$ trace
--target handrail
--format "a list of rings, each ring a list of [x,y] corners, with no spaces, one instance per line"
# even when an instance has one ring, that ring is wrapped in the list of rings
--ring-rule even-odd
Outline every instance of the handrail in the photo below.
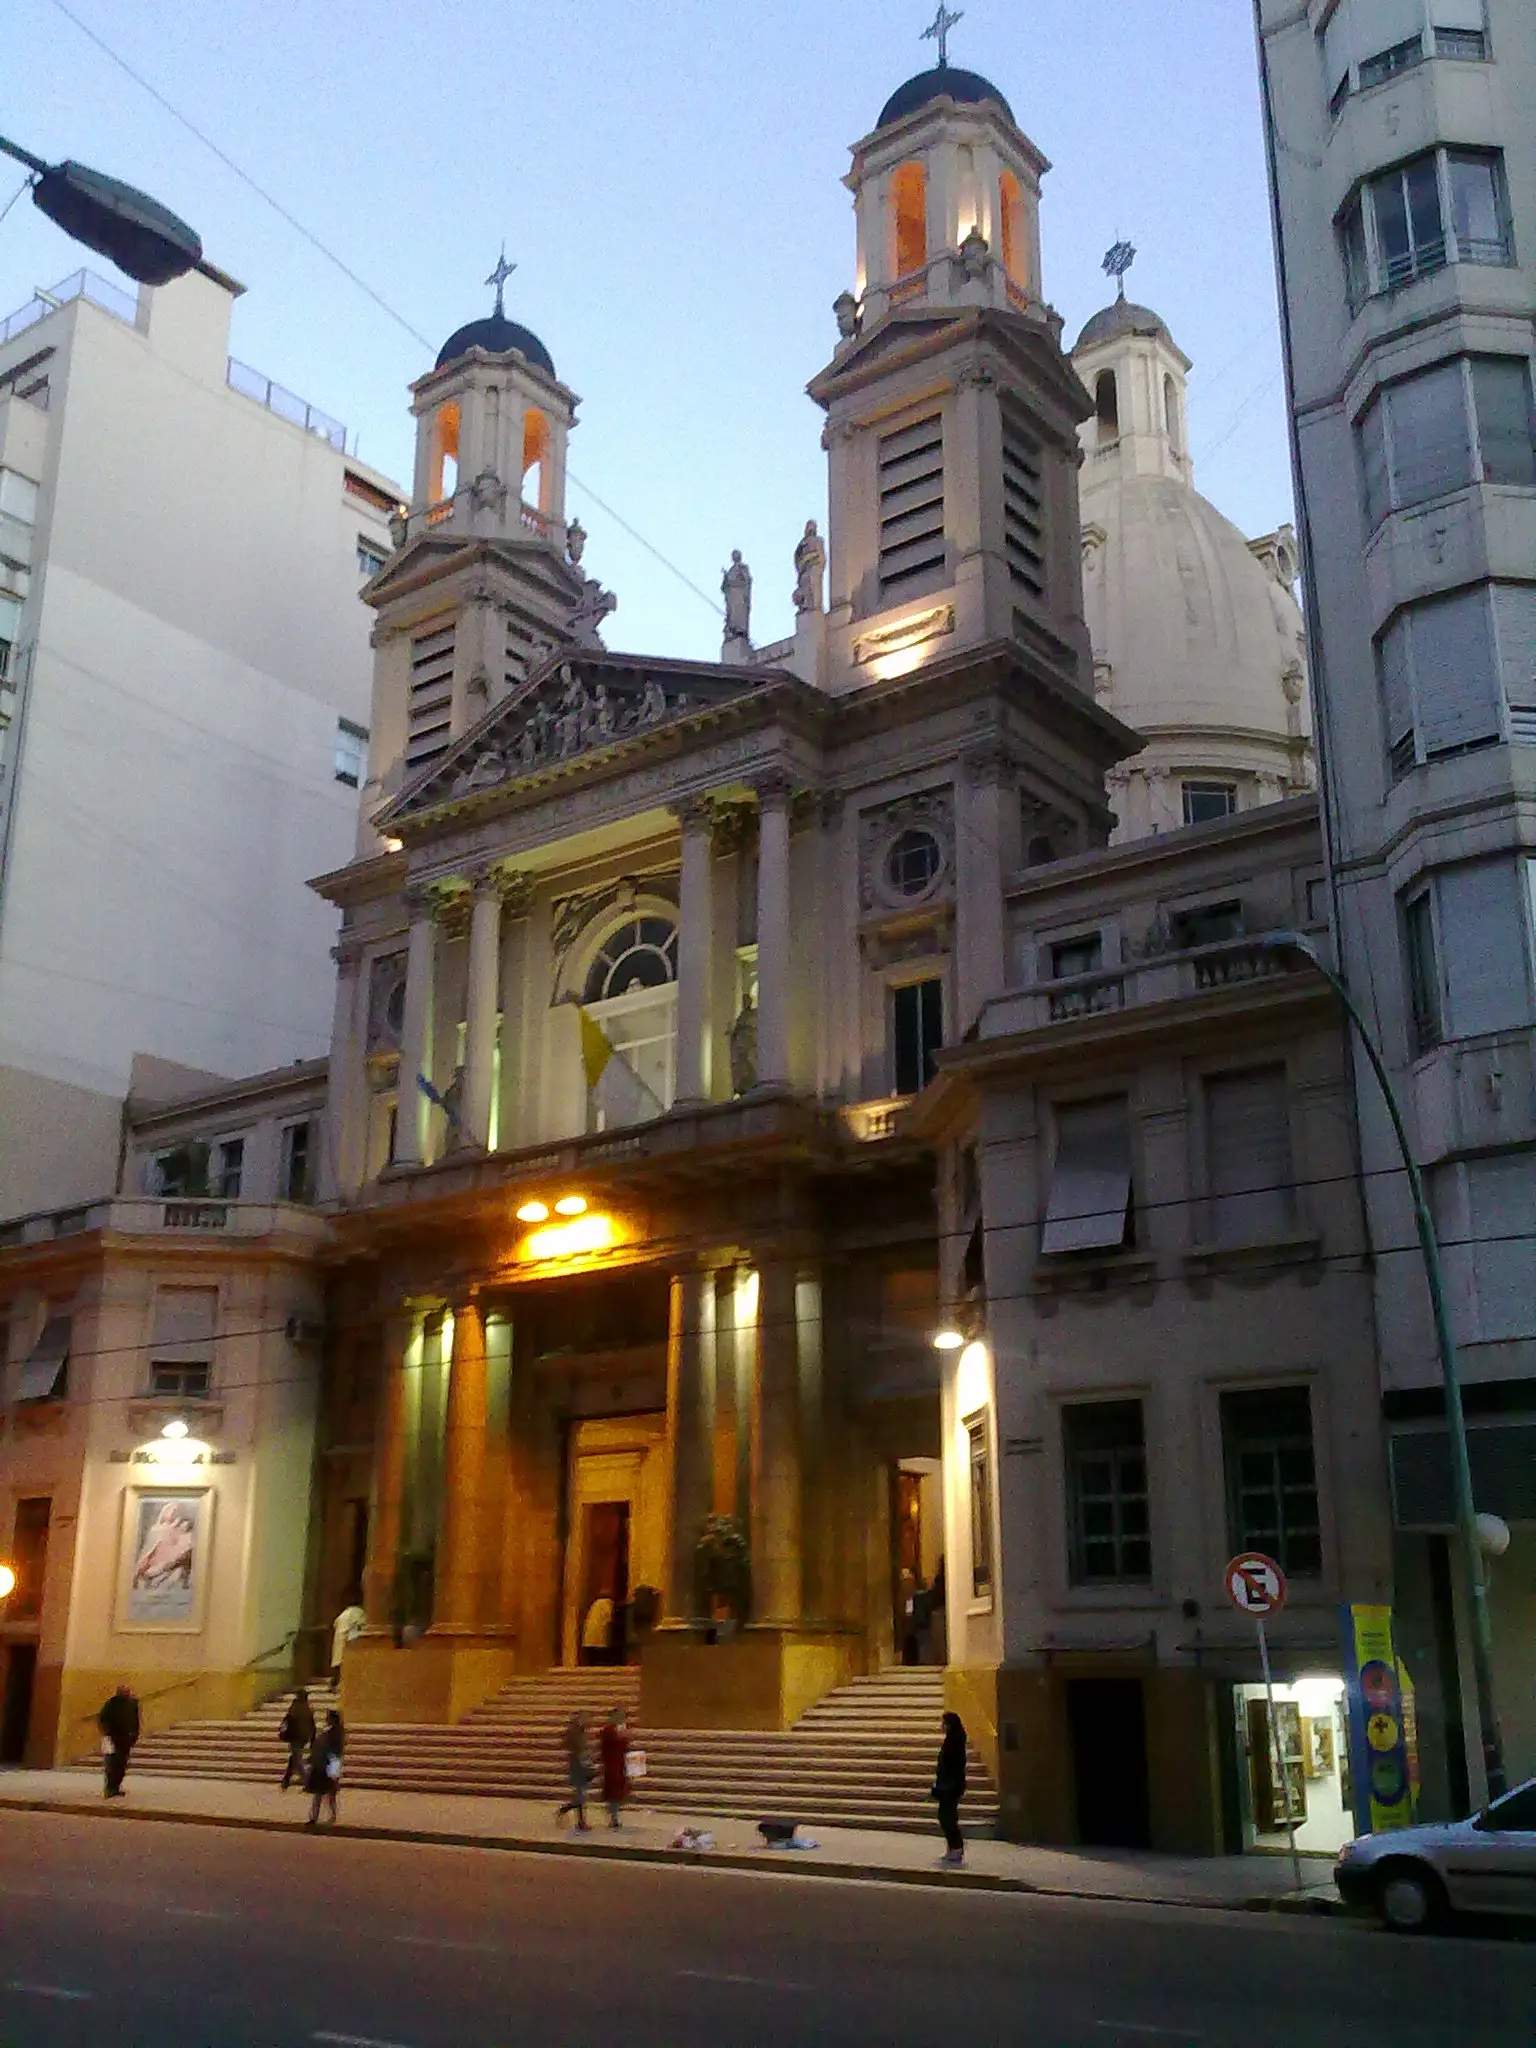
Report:
[[[230,1676],[239,1676],[255,1670],[269,1659],[290,1652],[302,1631],[295,1629],[287,1632],[281,1642],[257,1653],[234,1671]],[[206,1674],[198,1672],[188,1674],[150,1692],[136,1697],[141,1708],[202,1681]],[[76,1727],[93,1727],[97,1725],[98,1713],[89,1713],[77,1717]]]

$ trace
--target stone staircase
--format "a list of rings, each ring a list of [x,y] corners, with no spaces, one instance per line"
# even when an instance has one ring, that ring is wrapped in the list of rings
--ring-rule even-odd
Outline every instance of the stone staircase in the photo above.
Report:
[[[636,1804],[654,1810],[755,1819],[772,1815],[816,1825],[928,1831],[936,1824],[929,1796],[943,1707],[943,1671],[909,1666],[854,1681],[825,1696],[786,1732],[664,1730],[638,1726],[639,1671],[607,1668],[560,1671],[517,1679],[455,1726],[356,1725],[347,1732],[346,1781],[352,1787],[557,1800],[564,1796],[564,1761],[559,1736],[572,1710],[585,1709],[596,1724],[615,1704],[623,1707],[648,1760],[648,1775],[636,1786]],[[278,1781],[285,1757],[277,1730],[291,1694],[283,1694],[235,1722],[186,1722],[143,1740],[135,1754],[135,1768],[158,1774]],[[996,1795],[973,1754],[972,1787],[963,1812],[968,1829],[981,1832],[996,1824]],[[328,1691],[309,1689],[319,1716],[332,1701]]]

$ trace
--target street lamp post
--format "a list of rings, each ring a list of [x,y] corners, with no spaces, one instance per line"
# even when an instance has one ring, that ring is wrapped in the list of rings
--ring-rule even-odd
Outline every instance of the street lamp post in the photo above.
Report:
[[[137,282],[154,286],[167,283],[202,265],[202,241],[194,229],[146,193],[69,159],[54,166],[0,135],[0,151],[31,171],[33,203],[69,236],[105,256]]]
[[[1313,944],[1303,934],[1280,931],[1261,941],[1266,951],[1302,956],[1330,984],[1352,1023],[1376,1077],[1392,1123],[1411,1192],[1421,1252],[1433,1311],[1450,1441],[1457,1524],[1470,1603],[1474,1680],[1488,1798],[1499,1798],[1508,1789],[1494,1698],[1491,1625],[1478,1521],[1474,1503],[1463,1403],[1454,1342],[1451,1334],[1437,1236],[1421,1173],[1413,1156],[1399,1103],[1377,1046],[1340,976],[1324,963]]]

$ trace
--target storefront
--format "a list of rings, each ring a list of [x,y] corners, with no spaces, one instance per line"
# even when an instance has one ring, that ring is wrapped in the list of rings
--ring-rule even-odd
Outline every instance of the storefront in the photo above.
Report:
[[[1290,1822],[1295,1821],[1295,1845],[1301,1853],[1333,1853],[1354,1836],[1352,1769],[1345,1679],[1338,1673],[1309,1675],[1273,1688],[1276,1742],[1272,1736],[1268,1701],[1262,1683],[1242,1683],[1232,1687],[1242,1812],[1242,1844],[1245,1849],[1278,1850],[1290,1847]]]

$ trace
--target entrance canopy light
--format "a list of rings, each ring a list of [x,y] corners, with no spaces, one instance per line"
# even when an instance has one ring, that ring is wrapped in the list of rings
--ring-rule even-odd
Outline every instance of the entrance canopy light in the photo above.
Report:
[[[934,1333],[931,1340],[934,1348],[940,1351],[957,1351],[963,1348],[968,1340],[963,1331],[952,1325],[947,1325]]]
[[[8,1564],[0,1563],[0,1601],[7,1599],[15,1589],[17,1578],[14,1568]]]
[[[569,1194],[557,1200],[554,1206],[557,1214],[567,1217],[573,1217],[585,1214],[588,1207],[586,1198],[578,1194]]]
[[[160,1434],[164,1438],[178,1441],[187,1438],[189,1431],[188,1423],[180,1417],[170,1417],[162,1426]]]
[[[516,1211],[517,1220],[529,1224],[539,1224],[547,1221],[550,1213],[548,1206],[541,1201],[532,1200],[522,1204]]]

